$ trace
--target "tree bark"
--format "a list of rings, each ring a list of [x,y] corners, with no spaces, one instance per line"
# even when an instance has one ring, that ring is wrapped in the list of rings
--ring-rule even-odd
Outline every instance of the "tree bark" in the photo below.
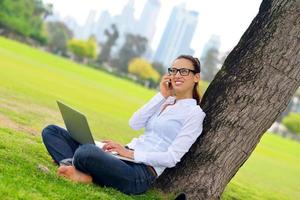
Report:
[[[300,6],[299,0],[264,0],[260,7],[259,12],[236,46],[228,56],[223,65],[208,88],[201,102],[201,106],[206,114],[203,131],[201,135],[193,145],[190,150],[174,168],[166,169],[156,182],[155,187],[167,192],[185,192],[188,199],[219,199],[226,186],[253,151],[262,136],[286,107],[292,96],[300,85]]]

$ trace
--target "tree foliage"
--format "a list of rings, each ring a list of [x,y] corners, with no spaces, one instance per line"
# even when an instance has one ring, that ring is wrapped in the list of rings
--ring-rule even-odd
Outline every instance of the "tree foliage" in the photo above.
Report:
[[[162,76],[165,74],[166,74],[167,71],[166,68],[163,66],[164,65],[159,62],[153,62],[152,65],[155,70]]]
[[[283,123],[288,129],[288,130],[292,132],[300,135],[300,114],[291,112],[292,113],[290,113],[284,118],[283,119]]]
[[[47,46],[49,51],[60,55],[67,56],[67,43],[73,36],[73,34],[71,30],[64,24],[60,22],[48,22],[47,24],[46,22],[46,27],[48,42]]]
[[[29,37],[38,41],[42,43],[46,43],[46,38],[43,34],[43,17],[51,12],[51,6],[44,6],[41,0],[13,0],[15,1],[7,0],[0,0],[0,29],[5,30],[4,32],[11,32],[16,33],[25,37]]]
[[[136,57],[141,57],[139,56],[143,55],[146,50],[147,46],[147,39],[138,35],[128,34],[127,33],[125,42],[121,48],[118,54],[118,58],[115,62],[115,64],[121,72],[128,72],[128,65],[129,61]]]
[[[131,60],[128,66],[128,72],[134,74],[138,76],[142,79],[144,80],[151,79],[155,82],[158,82],[159,78],[160,80],[160,75],[152,66],[148,61],[142,58],[135,58]]]
[[[115,24],[112,24],[111,27],[112,31],[111,31],[108,29],[105,30],[105,35],[107,36],[107,40],[106,41],[103,45],[103,47],[101,53],[98,58],[98,60],[100,63],[107,62],[110,60],[110,56],[111,50],[119,36],[119,34],[117,28]]]
[[[72,39],[68,41],[68,48],[71,53],[75,56],[75,60],[82,62],[83,62],[85,58],[88,59],[92,59],[96,58],[97,50],[97,45],[96,41],[94,37],[90,37],[88,40],[88,41]]]
[[[206,81],[211,82],[218,71],[217,65],[219,64],[219,58],[218,60],[219,50],[215,47],[211,47],[206,51],[205,55],[201,58],[202,62],[202,66],[201,71],[202,79]]]

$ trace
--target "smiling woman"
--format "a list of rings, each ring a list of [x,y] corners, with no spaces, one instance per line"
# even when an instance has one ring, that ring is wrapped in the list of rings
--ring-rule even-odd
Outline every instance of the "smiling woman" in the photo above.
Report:
[[[133,114],[129,121],[130,127],[135,130],[145,128],[144,134],[134,139],[125,146],[113,141],[108,140],[104,141],[104,146],[100,148],[92,144],[80,144],[71,137],[68,131],[54,125],[47,126],[42,133],[44,143],[49,153],[57,164],[61,164],[63,160],[68,159],[73,160],[69,166],[61,165],[58,169],[58,175],[76,182],[89,183],[93,182],[99,185],[113,187],[127,194],[138,194],[146,192],[166,168],[174,167],[189,150],[191,146],[196,140],[202,132],[202,124],[206,115],[199,105],[200,101],[200,97],[198,93],[198,83],[200,80],[200,63],[198,59],[188,55],[181,55],[174,60],[168,74],[163,76],[160,83],[160,91],[148,102]],[[134,162],[119,159],[109,154],[113,151],[122,156],[133,160]]]

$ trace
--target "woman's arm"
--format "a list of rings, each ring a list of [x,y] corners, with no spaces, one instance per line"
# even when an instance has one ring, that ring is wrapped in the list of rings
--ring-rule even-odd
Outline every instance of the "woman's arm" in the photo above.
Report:
[[[138,130],[144,127],[149,119],[160,107],[166,100],[166,99],[159,91],[155,96],[151,98],[151,100],[135,112],[129,120],[129,125],[132,129],[137,130]]]
[[[174,92],[173,88],[171,84],[171,80],[174,76],[167,74],[166,74],[161,78],[160,83],[160,92],[155,95],[150,101],[137,111],[136,111],[130,119],[129,122],[130,128],[131,126],[134,130],[138,130],[141,128],[145,127],[146,124],[148,120],[160,107],[166,100],[169,96],[171,96]]]
[[[154,167],[156,166],[173,167],[180,161],[183,156],[190,148],[202,132],[202,124],[205,117],[205,113],[201,112],[200,114],[198,113],[189,116],[186,120],[181,130],[172,143],[168,148],[167,152],[152,152],[134,151],[134,160],[150,165]]]

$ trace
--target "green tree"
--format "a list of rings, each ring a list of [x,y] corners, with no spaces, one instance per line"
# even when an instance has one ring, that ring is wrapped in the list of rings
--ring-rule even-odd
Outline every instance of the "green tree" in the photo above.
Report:
[[[291,112],[287,116],[283,118],[283,123],[287,129],[293,133],[299,134],[300,136],[300,114]]]
[[[219,64],[219,60],[218,58],[219,54],[219,50],[216,47],[212,46],[207,50],[205,54],[201,59],[201,74],[202,79],[206,81],[211,82],[218,71],[217,65]]]
[[[110,56],[111,48],[115,45],[117,38],[118,40],[119,34],[117,28],[115,24],[112,24],[111,27],[112,31],[111,31],[108,29],[105,30],[105,35],[107,36],[107,40],[106,41],[103,45],[103,47],[99,56],[98,57],[98,62],[101,63],[105,62],[109,62],[110,58]]]
[[[152,65],[155,70],[162,76],[167,73],[167,69],[163,66],[164,65],[158,62],[153,62]]]
[[[68,52],[67,45],[67,41],[71,39],[73,36],[73,34],[71,30],[62,23],[60,22],[49,22],[47,23],[46,24],[46,28],[47,36],[48,40],[47,47],[49,51],[63,56],[67,56],[67,50]]]
[[[93,60],[96,58],[97,54],[97,46],[98,48],[96,38],[94,36],[90,36],[87,42],[86,43],[86,57]]]
[[[142,58],[133,58],[129,63],[128,68],[128,72],[134,74],[138,76],[145,81],[146,80],[153,80],[154,82],[158,82],[160,77],[160,75],[152,66],[148,61]]]
[[[46,38],[43,34],[43,17],[49,13],[51,13],[51,6],[44,6],[41,0],[13,0],[15,1],[7,0],[0,0],[0,32],[2,35],[11,36],[13,33],[24,37],[28,37],[33,39],[43,44],[47,43],[46,42]]]
[[[128,65],[129,61],[136,57],[141,57],[139,56],[143,55],[146,50],[147,44],[147,39],[144,37],[138,35],[128,34],[127,33],[125,42],[121,48],[118,54],[118,59],[115,60],[114,65],[116,65],[121,72],[123,72],[127,73],[128,71]]]
[[[73,55],[75,60],[80,62],[84,62],[86,63],[88,59],[94,59],[96,56],[97,49],[97,45],[96,41],[94,37],[90,37],[88,40],[88,41],[72,39],[68,41],[68,45],[67,45],[69,50]]]

